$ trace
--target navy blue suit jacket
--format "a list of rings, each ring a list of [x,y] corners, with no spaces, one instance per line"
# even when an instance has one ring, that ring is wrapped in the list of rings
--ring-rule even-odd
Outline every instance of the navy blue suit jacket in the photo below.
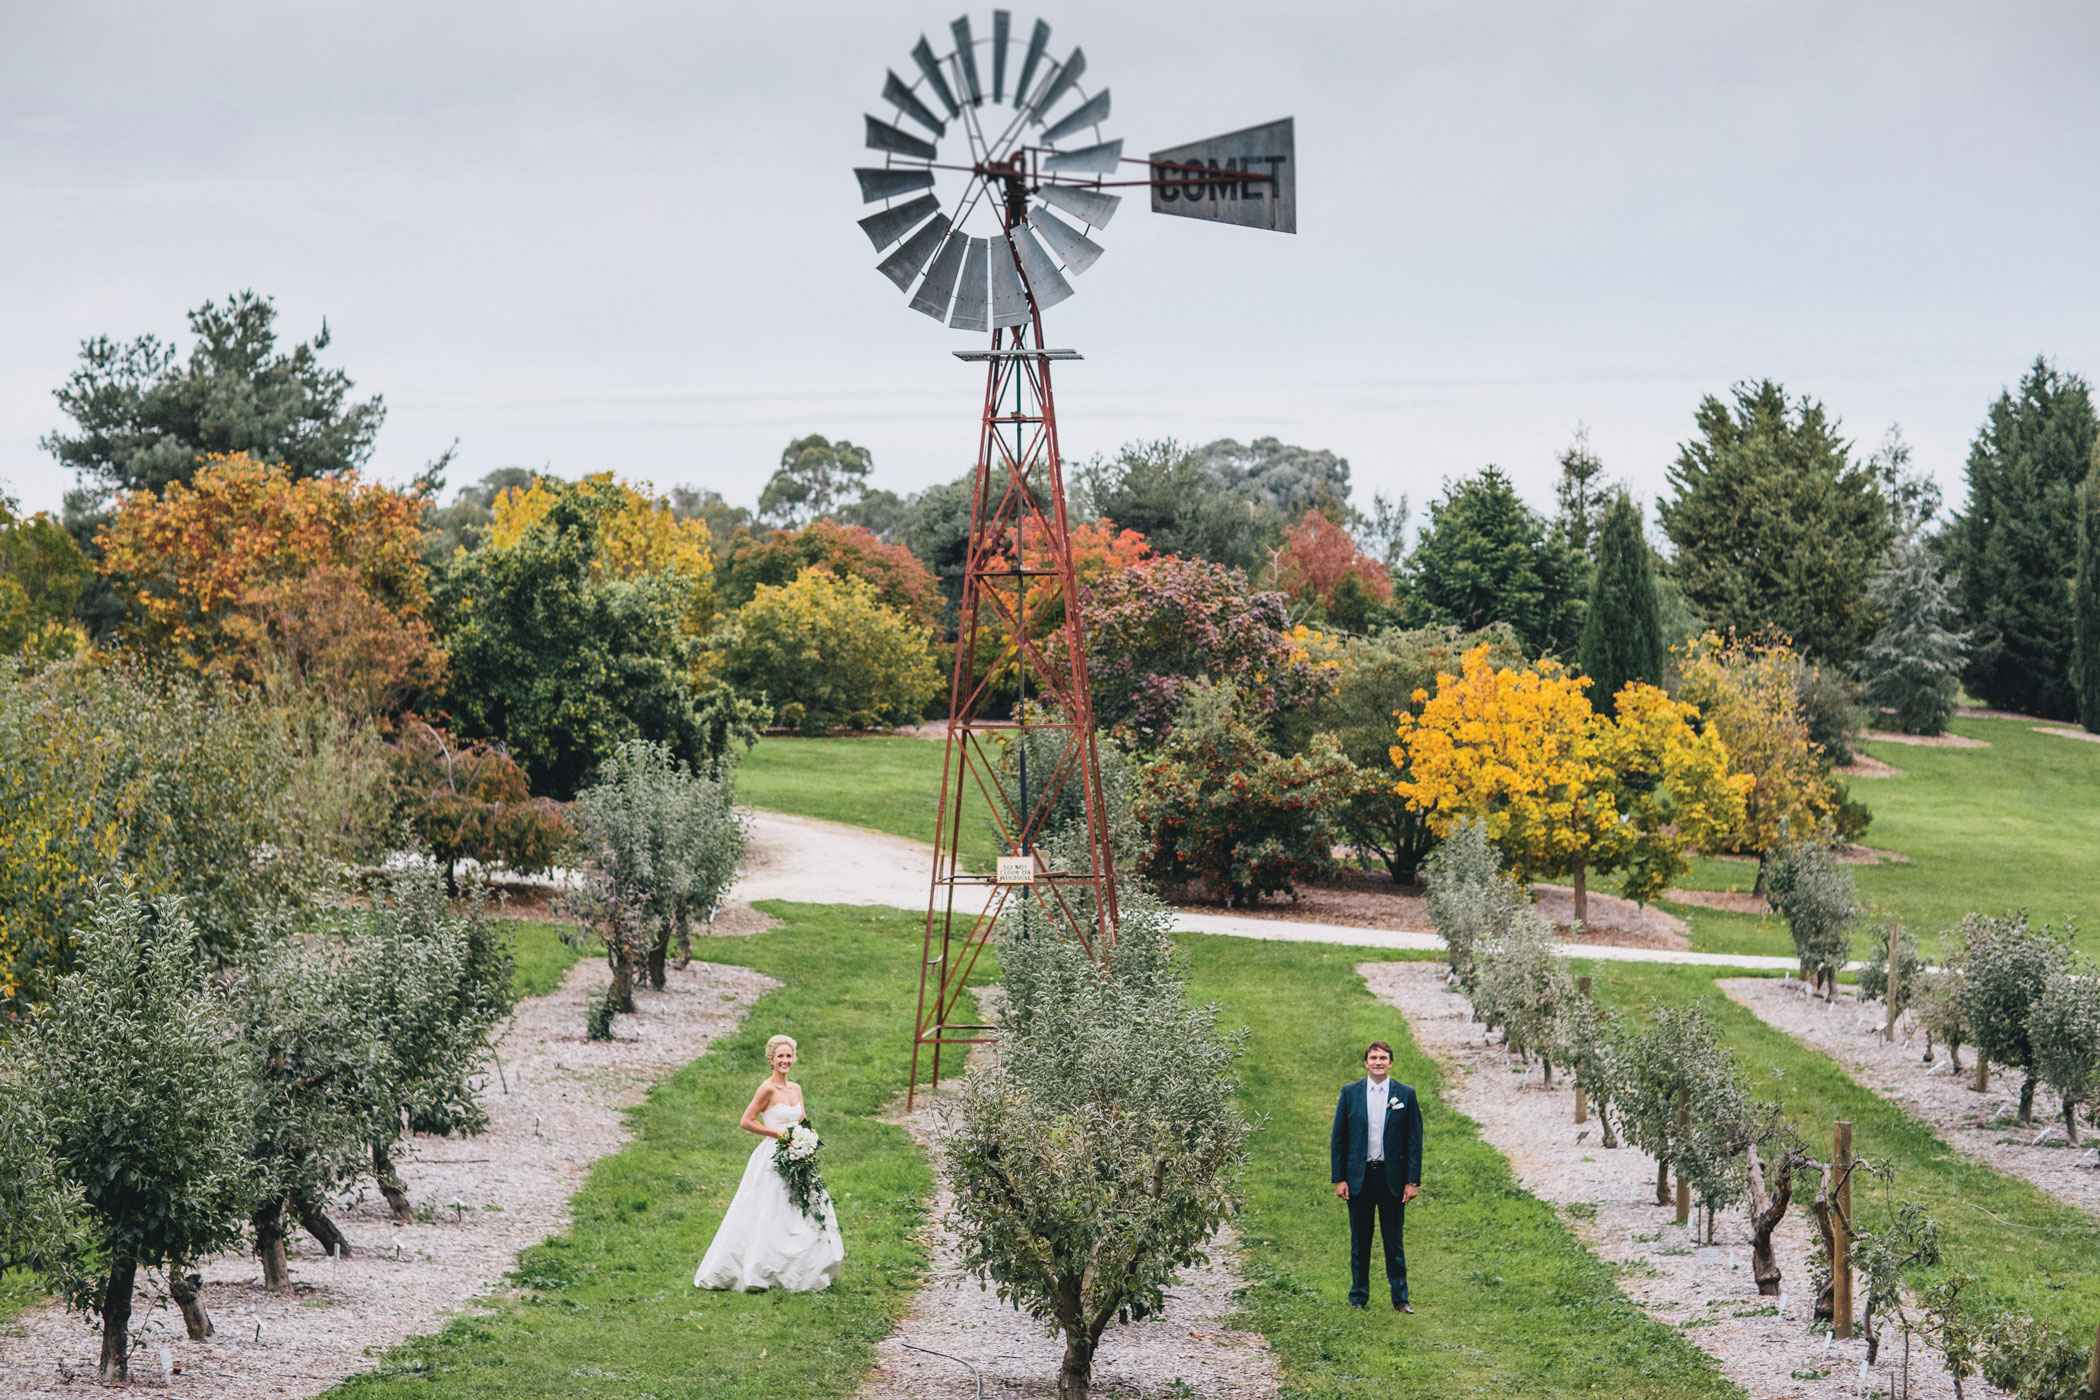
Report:
[[[1410,1086],[1388,1079],[1388,1110],[1384,1117],[1384,1177],[1396,1198],[1405,1184],[1420,1184],[1423,1136],[1422,1119],[1417,1096]],[[1352,1197],[1363,1189],[1367,1164],[1367,1130],[1368,1078],[1344,1086],[1337,1101],[1331,1136],[1331,1182],[1348,1181]]]

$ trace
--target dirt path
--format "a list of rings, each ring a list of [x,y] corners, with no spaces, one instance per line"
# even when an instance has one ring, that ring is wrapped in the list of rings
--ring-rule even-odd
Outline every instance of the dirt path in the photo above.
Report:
[[[2100,1136],[2081,1124],[2082,1148],[2065,1146],[2058,1098],[2045,1087],[2037,1088],[2033,1127],[2017,1127],[2018,1072],[1996,1072],[1986,1093],[1971,1092],[1968,1075],[1955,1076],[1942,1046],[1933,1066],[1922,1063],[1923,1040],[1906,1034],[1908,1020],[1900,1024],[1895,1042],[1885,1042],[1877,1031],[1883,1019],[1879,1006],[1861,1007],[1852,989],[1843,989],[1837,1002],[1829,1005],[1798,993],[1799,984],[1749,978],[1719,980],[1723,992],[1768,1023],[1836,1061],[1863,1084],[1931,1126],[1950,1147],[1998,1171],[2023,1178],[2061,1201],[2100,1217]],[[1974,1065],[1974,1049],[1966,1051],[1964,1068]]]
[[[640,1101],[654,1081],[705,1053],[710,1043],[736,1026],[773,980],[747,969],[699,963],[672,975],[666,992],[640,992],[641,1015],[618,1019],[614,1043],[583,1040],[586,1006],[610,980],[603,962],[589,959],[572,968],[556,993],[524,1002],[499,1046],[503,1074],[484,1090],[492,1125],[470,1140],[416,1137],[397,1161],[420,1215],[414,1225],[394,1225],[376,1191],[350,1197],[335,1216],[353,1245],[352,1258],[332,1263],[303,1235],[293,1242],[291,1291],[274,1297],[262,1291],[259,1265],[250,1253],[223,1255],[206,1263],[203,1297],[218,1332],[204,1343],[190,1343],[172,1306],[152,1297],[143,1276],[133,1322],[146,1336],[133,1350],[134,1385],[156,1395],[233,1400],[312,1396],[371,1366],[379,1350],[436,1329],[465,1305],[499,1287],[519,1251],[562,1231],[569,1223],[569,1202],[593,1163],[629,1140],[622,1110]],[[0,1342],[0,1394],[19,1398],[79,1396],[80,1377],[94,1377],[100,1337],[79,1318],[48,1305],[25,1314]],[[164,1344],[180,1373],[161,1385],[158,1351]]]
[[[1005,1303],[961,1269],[956,1239],[945,1223],[953,1196],[943,1180],[936,1193],[928,1280],[897,1329],[878,1346],[875,1366],[855,1400],[992,1400],[1042,1400],[1053,1395],[1064,1344],[1044,1328]],[[1263,1337],[1228,1327],[1233,1293],[1245,1284],[1236,1267],[1236,1244],[1228,1229],[1214,1241],[1211,1261],[1168,1291],[1164,1314],[1151,1321],[1111,1328],[1103,1337],[1095,1362],[1093,1393],[1105,1400],[1271,1400],[1280,1393],[1276,1362]],[[945,1090],[897,1119],[937,1164],[948,1098]],[[996,1018],[996,988],[979,991],[980,1006]]]
[[[1479,1124],[1484,1138],[1507,1157],[1524,1187],[1559,1208],[1566,1222],[1593,1252],[1617,1270],[1622,1291],[1637,1305],[1714,1358],[1727,1376],[1757,1400],[1855,1400],[1864,1393],[1864,1342],[1827,1343],[1823,1333],[1810,1333],[1809,1256],[1814,1222],[1800,1196],[1774,1238],[1784,1291],[1779,1299],[1760,1297],[1750,1276],[1748,1224],[1740,1207],[1720,1217],[1714,1246],[1706,1246],[1672,1223],[1672,1211],[1653,1204],[1654,1162],[1634,1148],[1602,1149],[1596,1123],[1574,1125],[1572,1090],[1561,1084],[1547,1091],[1537,1073],[1521,1073],[1499,1046],[1488,1045],[1462,997],[1448,990],[1438,969],[1417,964],[1367,963],[1358,967],[1374,994],[1402,1012],[1418,1044],[1448,1070],[1446,1101]],[[1954,1391],[1938,1359],[1914,1342],[1909,1393],[1918,1400],[1942,1400]],[[1895,1393],[1901,1338],[1884,1347],[1869,1384],[1882,1394]],[[1976,1378],[1964,1387],[1970,1397],[1997,1395]]]

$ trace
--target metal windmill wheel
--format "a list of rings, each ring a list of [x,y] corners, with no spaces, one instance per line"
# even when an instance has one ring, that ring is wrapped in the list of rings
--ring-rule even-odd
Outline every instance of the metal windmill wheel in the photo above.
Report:
[[[1073,295],[1067,276],[1088,269],[1104,252],[1092,235],[1113,218],[1121,199],[1100,186],[1123,163],[1122,140],[1106,138],[1102,128],[1112,109],[1109,88],[1088,91],[1084,49],[1053,56],[1049,23],[1037,19],[1023,47],[1015,43],[1008,11],[994,10],[989,38],[975,35],[968,15],[950,23],[953,47],[939,55],[923,35],[912,50],[913,80],[888,70],[882,90],[888,117],[865,116],[866,147],[884,162],[855,168],[863,203],[883,205],[858,223],[882,258],[877,269],[909,297],[911,308],[959,330],[980,332],[1026,321],[1031,297],[1041,310]],[[942,160],[942,141],[958,159]]]

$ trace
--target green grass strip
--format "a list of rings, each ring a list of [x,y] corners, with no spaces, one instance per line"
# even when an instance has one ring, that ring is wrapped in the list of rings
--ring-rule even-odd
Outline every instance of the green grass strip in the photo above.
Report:
[[[928,843],[934,841],[944,750],[943,743],[908,737],[825,738],[769,737],[761,740],[737,769],[737,800],[753,807],[854,825]],[[962,849],[967,868],[989,870],[999,853],[982,795],[973,783],[964,792]]]
[[[516,963],[513,986],[519,999],[548,995],[557,989],[570,968],[583,957],[583,953],[563,940],[563,926],[545,921],[514,919],[501,921],[510,934]]]
[[[1194,966],[1193,994],[1220,1003],[1227,1024],[1245,1024],[1250,1037],[1242,1069],[1244,1106],[1264,1123],[1252,1146],[1246,1210],[1239,1223],[1251,1324],[1267,1337],[1283,1362],[1286,1396],[1294,1400],[1381,1400],[1394,1395],[1693,1397],[1741,1395],[1704,1354],[1673,1330],[1655,1322],[1619,1292],[1611,1269],[1586,1250],[1547,1205],[1518,1185],[1506,1160],[1480,1137],[1476,1124],[1443,1103],[1443,1077],[1412,1040],[1400,1014],[1375,999],[1354,971],[1365,950],[1199,937],[1182,940]],[[1361,1075],[1361,1048],[1372,1039],[1388,1040],[1398,1052],[1394,1074],[1420,1092],[1425,1118],[1424,1194],[1407,1214],[1410,1291],[1419,1311],[1403,1318],[1382,1305],[1381,1283],[1374,1279],[1374,1308],[1360,1313],[1347,1307],[1348,1241],[1345,1207],[1331,1194],[1328,1145],[1333,1102],[1340,1085]]]
[[[741,1028],[658,1086],[632,1114],[635,1142],[597,1164],[575,1201],[571,1230],[522,1254],[515,1278],[524,1292],[387,1353],[373,1373],[345,1382],[330,1394],[362,1400],[398,1397],[679,1397],[683,1400],[813,1400],[850,1395],[904,1309],[926,1265],[919,1237],[930,1207],[931,1169],[901,1129],[876,1120],[904,1091],[921,924],[916,917],[866,909],[768,905],[784,926],[754,937],[704,940],[701,958],[756,968],[785,984],[762,998]],[[820,1294],[725,1294],[694,1290],[690,1278],[733,1193],[755,1140],[733,1125],[764,1072],[763,1042],[777,1031],[797,1036],[813,1120],[827,1140],[826,1176],[840,1210],[849,1258],[841,1282]]]
[[[1916,1201],[1939,1222],[1948,1266],[1977,1277],[1979,1301],[2025,1310],[2089,1338],[2100,1319],[2100,1222],[2020,1179],[1987,1167],[1951,1149],[1921,1120],[1854,1081],[1834,1060],[1767,1025],[1715,987],[1711,970],[1616,963],[1584,963],[1577,970],[1591,973],[1598,997],[1629,1015],[1666,1005],[1696,1003],[1707,1007],[1755,1092],[1780,1101],[1815,1152],[1828,1156],[1835,1120],[1853,1121],[1855,1152],[1872,1161],[1894,1166],[1898,1198]],[[1940,1091],[1967,1104],[1970,1095],[1951,1078]],[[1865,1198],[1869,1211],[1878,1211],[1879,1185]]]

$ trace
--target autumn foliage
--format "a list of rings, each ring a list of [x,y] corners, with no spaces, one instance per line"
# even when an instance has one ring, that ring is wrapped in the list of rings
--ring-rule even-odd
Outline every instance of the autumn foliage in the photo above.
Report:
[[[1799,659],[1789,646],[1773,638],[1745,639],[1708,632],[1688,645],[1680,665],[1682,698],[1699,708],[1708,727],[1728,749],[1734,767],[1752,779],[1744,820],[1734,838],[1734,848],[1764,855],[1792,842],[1815,839],[1828,833],[1836,811],[1836,798],[1800,702],[1798,685]]]
[[[1436,692],[1418,691],[1419,715],[1401,711],[1392,760],[1405,774],[1395,788],[1443,836],[1462,819],[1477,819],[1523,879],[1566,873],[1574,878],[1576,918],[1586,918],[1587,875],[1623,869],[1629,897],[1653,898],[1685,869],[1686,852],[1722,839],[1740,826],[1750,778],[1730,773],[1728,750],[1712,730],[1694,731],[1696,710],[1645,684],[1631,684],[1619,693],[1617,721],[1596,713],[1586,694],[1588,683],[1548,659],[1531,668],[1495,667],[1484,644],[1465,654],[1460,675],[1439,674]]]
[[[767,697],[776,708],[777,723],[812,735],[836,729],[869,729],[915,721],[940,684],[929,635],[916,621],[881,602],[874,588],[861,578],[839,578],[814,566],[786,586],[763,585],[711,638],[720,674],[742,695]]]
[[[776,532],[760,538],[739,534],[724,565],[721,589],[723,608],[734,609],[750,601],[761,585],[788,585],[811,567],[840,578],[859,578],[873,589],[877,599],[930,631],[939,619],[942,601],[938,583],[931,571],[904,545],[887,543],[865,528],[821,519],[801,528]]]
[[[1364,595],[1379,604],[1391,601],[1393,584],[1386,568],[1359,549],[1353,537],[1319,510],[1310,509],[1286,531],[1276,561],[1276,586],[1295,601],[1314,604],[1324,611],[1332,609],[1344,581],[1353,579]]]
[[[125,496],[99,538],[102,568],[129,607],[131,639],[148,651],[172,656],[188,667],[243,680],[259,680],[282,661],[356,707],[379,713],[441,680],[444,658],[428,620],[430,599],[420,558],[421,501],[353,475],[296,479],[280,466],[233,454],[207,458],[189,482],[171,482],[160,496],[142,492]]]
[[[566,493],[581,497],[612,496],[617,506],[595,516],[599,537],[592,564],[598,577],[628,580],[648,575],[666,575],[676,578],[685,590],[685,609],[691,630],[697,631],[708,623],[713,606],[714,568],[710,531],[704,519],[678,517],[667,500],[617,480],[607,471],[567,482],[537,476],[529,486],[507,488],[494,498],[486,548],[511,551]]]
[[[398,815],[430,850],[445,871],[448,888],[457,891],[456,867],[463,858],[527,875],[550,869],[569,832],[560,804],[530,795],[527,774],[500,745],[458,739],[421,720],[411,720],[391,745],[390,754]]]

